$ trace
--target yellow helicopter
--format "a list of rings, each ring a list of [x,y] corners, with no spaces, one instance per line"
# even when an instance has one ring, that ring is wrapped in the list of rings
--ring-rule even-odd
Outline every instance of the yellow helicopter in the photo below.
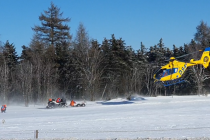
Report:
[[[175,58],[176,57],[171,57],[168,64],[167,64],[163,66],[155,73],[153,77],[155,80],[155,82],[162,82],[164,86],[168,86],[176,84],[183,82],[185,81],[182,79],[181,78],[184,73],[188,67],[201,64],[202,65],[206,68],[209,66],[210,58],[210,47],[206,48],[204,49],[206,50],[204,50],[200,60],[197,60],[191,59],[189,63],[177,61]]]

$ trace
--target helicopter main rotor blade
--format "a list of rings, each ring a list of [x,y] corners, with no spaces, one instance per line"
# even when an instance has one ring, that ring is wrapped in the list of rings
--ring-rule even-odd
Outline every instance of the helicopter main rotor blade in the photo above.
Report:
[[[197,51],[190,53],[180,56],[179,56],[175,58],[180,58],[193,54],[197,53],[201,51],[202,51],[204,50],[201,50]]]
[[[201,50],[197,51],[190,53],[182,55],[174,58],[178,59],[176,58],[181,58],[189,55],[197,53],[201,51],[202,51],[204,50]],[[166,60],[164,61],[169,61],[170,59]]]

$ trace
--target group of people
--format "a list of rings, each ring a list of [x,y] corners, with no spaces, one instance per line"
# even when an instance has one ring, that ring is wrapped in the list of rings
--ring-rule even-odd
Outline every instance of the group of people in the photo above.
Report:
[[[2,105],[1,109],[1,113],[5,113],[6,111],[7,106],[6,105]]]
[[[54,106],[55,108],[55,105],[59,104],[57,105],[63,105],[61,104],[66,103],[66,99],[64,98],[58,98],[55,100],[56,99],[52,99],[50,98],[48,103],[48,107]],[[78,102],[78,104],[73,100],[71,100],[70,105],[72,107],[85,106],[85,103],[79,104]]]
[[[80,106],[85,106],[85,104],[84,103],[80,104],[75,104],[77,103],[73,100],[71,100],[70,105],[71,107]],[[5,103],[4,105],[2,105],[1,109],[1,113],[5,113],[6,111],[6,109],[7,107]],[[66,100],[64,99],[63,99],[57,98],[56,102],[58,103],[63,102],[67,102],[63,100]],[[49,102],[56,101],[53,99],[49,99]]]
[[[70,105],[72,107],[77,106],[76,102],[73,100],[71,100]],[[57,103],[63,102],[63,99],[59,98],[58,99],[57,97],[56,102]],[[49,99],[49,101],[50,101],[54,100],[55,101],[54,99]]]
[[[66,102],[65,98],[60,99],[62,98],[57,98],[56,100],[51,98],[50,97],[49,102],[54,102],[58,103],[62,102]]]

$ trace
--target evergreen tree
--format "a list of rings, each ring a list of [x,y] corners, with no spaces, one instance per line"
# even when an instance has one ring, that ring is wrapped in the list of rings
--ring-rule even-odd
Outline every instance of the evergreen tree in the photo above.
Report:
[[[89,36],[83,24],[81,22],[78,27],[78,29],[76,33],[76,36],[73,42],[73,59],[74,66],[77,70],[76,72],[78,73],[79,77],[76,77],[81,80],[79,80],[78,87],[83,87],[81,88],[77,88],[79,89],[81,94],[80,95],[78,94],[77,96],[84,96],[88,94],[89,90],[88,86],[89,80],[89,74],[87,74],[89,70],[90,66],[89,64],[90,56],[89,51],[91,44],[89,38]]]
[[[18,62],[19,57],[18,56],[14,45],[9,43],[9,41],[7,41],[3,47],[2,57],[3,59],[3,69],[4,73],[3,73],[2,77],[4,80],[3,84],[2,82],[3,94],[4,94],[3,96],[4,102],[8,102],[8,100],[16,89],[16,85],[17,75],[16,70]]]
[[[52,90],[57,88],[62,91],[63,93],[66,89],[66,82],[65,71],[68,71],[64,67],[67,63],[69,47],[71,42],[72,37],[69,32],[70,28],[66,23],[70,21],[70,19],[68,18],[64,18],[62,17],[63,13],[60,12],[60,8],[59,8],[52,3],[51,2],[51,7],[50,7],[39,16],[39,20],[41,21],[41,26],[36,26],[32,28],[35,32],[34,43],[33,47],[34,45],[36,52],[34,53],[37,57],[40,54],[41,60],[42,61],[35,61],[37,60],[33,61],[40,64],[38,66],[36,70],[37,74],[38,78],[39,77],[37,82],[38,85],[39,97],[45,95],[40,93],[46,93],[45,97],[53,96],[56,90]],[[38,50],[42,49],[42,54],[36,51],[40,51]],[[61,83],[57,87],[57,82]],[[43,45],[44,49],[39,47],[42,47]]]
[[[125,84],[126,78],[128,74],[132,69],[133,64],[132,62],[133,56],[133,52],[131,48],[130,50],[130,47],[125,46],[124,40],[115,38],[114,34],[113,34],[111,39],[110,40],[106,40],[106,38],[102,44],[102,51],[107,65],[106,66],[105,72],[103,76],[104,77],[106,78],[106,82],[107,88],[111,89],[109,97],[111,94],[111,92],[113,92],[117,95],[118,94],[124,94],[126,91],[127,90]],[[116,95],[111,95],[114,96]]]
[[[9,41],[7,41],[4,46],[3,54],[6,60],[8,66],[10,70],[10,71],[14,71],[18,62],[19,57],[18,56],[14,45],[9,43]]]
[[[159,41],[160,42],[156,45],[159,47],[161,53],[162,52],[164,51],[164,45],[162,37]]]
[[[137,53],[138,61],[142,62],[140,63],[145,63],[147,60],[146,49],[145,45],[141,42],[140,46],[140,50],[137,50]]]
[[[71,36],[69,33],[70,28],[69,26],[65,24],[66,25],[62,24],[65,22],[69,22],[71,20],[68,18],[63,18],[62,15],[64,13],[60,13],[60,9],[52,3],[50,8],[48,8],[48,11],[44,11],[44,15],[43,12],[40,17],[39,15],[39,19],[41,22],[41,26],[36,26],[33,28],[32,28],[36,33],[38,35],[39,39],[43,41],[47,44],[54,46],[58,43],[65,42],[63,41],[70,43],[71,37]]]
[[[175,58],[181,55],[179,55],[179,50],[174,44],[173,47],[173,57],[175,57]]]
[[[149,51],[147,53],[147,60],[149,63],[154,62],[156,61],[157,53],[156,54],[156,49],[152,46],[150,46]]]
[[[22,53],[20,57],[21,60],[30,60],[32,63],[32,52],[31,48],[29,48],[24,45],[22,47]]]
[[[207,27],[209,26],[205,23],[203,22],[205,21],[201,21],[200,26],[199,24],[196,28],[197,31],[194,36],[195,41],[199,43],[200,45],[201,43],[202,49],[203,49],[210,46],[210,27]]]
[[[70,81],[69,68],[70,67],[68,62],[70,61],[70,49],[67,43],[66,42],[62,42],[62,43],[56,45],[56,58],[57,56],[56,61],[56,66],[58,69],[59,78],[58,79],[59,89],[64,93],[66,93],[69,87]]]

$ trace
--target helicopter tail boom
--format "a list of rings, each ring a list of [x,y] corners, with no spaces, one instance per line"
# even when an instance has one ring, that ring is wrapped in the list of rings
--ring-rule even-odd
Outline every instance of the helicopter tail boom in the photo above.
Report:
[[[192,64],[188,64],[188,66],[192,66],[197,64],[201,64],[202,65],[206,68],[209,66],[210,58],[210,47],[209,47],[205,49],[202,55],[200,60],[193,61],[195,60],[193,59],[191,59],[190,62]]]

